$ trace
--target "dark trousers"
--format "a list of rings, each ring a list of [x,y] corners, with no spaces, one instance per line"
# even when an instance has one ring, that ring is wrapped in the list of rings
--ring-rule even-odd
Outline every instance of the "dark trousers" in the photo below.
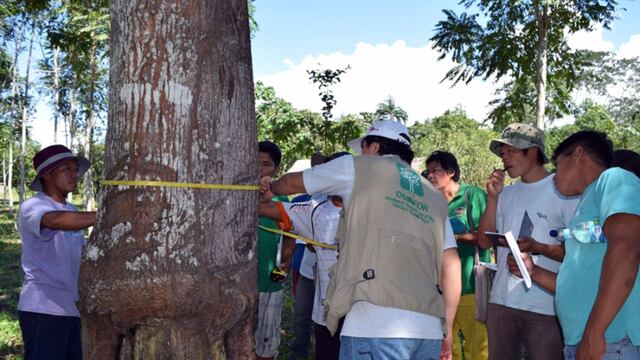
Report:
[[[29,312],[18,311],[19,321],[22,333],[24,345],[25,360],[82,360],[81,321],[79,317],[59,316]]]
[[[331,336],[331,334],[326,326],[315,324],[315,360],[338,360],[340,351],[340,329],[337,330],[335,336]]]
[[[505,360],[520,359],[522,344],[527,348],[530,360],[563,360],[563,338],[560,326],[556,316],[546,315],[507,307],[490,303],[488,309],[488,316],[487,323],[489,347],[489,360]]]
[[[294,319],[293,328],[295,337],[291,346],[291,351],[298,357],[306,358],[308,354],[312,327],[313,325],[311,318],[313,308],[315,289],[315,285],[313,280],[300,275],[296,286],[296,290],[294,308]]]

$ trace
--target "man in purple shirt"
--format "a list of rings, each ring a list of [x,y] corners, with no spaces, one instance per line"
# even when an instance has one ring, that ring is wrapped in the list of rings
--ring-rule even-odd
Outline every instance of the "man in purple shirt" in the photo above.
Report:
[[[37,175],[30,185],[30,189],[38,192],[35,196],[27,200],[21,205],[18,220],[20,236],[22,241],[22,266],[25,276],[18,305],[19,320],[23,338],[26,360],[43,359],[82,359],[80,315],[75,303],[78,298],[77,284],[82,250],[85,243],[83,230],[95,224],[95,212],[80,212],[71,204],[66,202],[67,195],[77,189],[78,179],[88,170],[90,163],[86,158],[75,156],[69,149],[62,145],[52,145],[38,152],[32,160]]]

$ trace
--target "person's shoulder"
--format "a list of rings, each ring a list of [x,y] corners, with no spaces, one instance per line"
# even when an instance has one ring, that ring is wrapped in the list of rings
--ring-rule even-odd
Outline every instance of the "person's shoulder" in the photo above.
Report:
[[[613,167],[606,170],[600,175],[596,181],[599,187],[605,189],[616,189],[622,185],[640,188],[640,179],[633,173],[621,168],[617,167]]]
[[[469,193],[471,195],[481,195],[486,196],[486,192],[481,188],[475,185],[463,183],[461,183],[462,187],[463,185]]]
[[[40,207],[55,208],[52,202],[47,196],[42,194],[43,193],[39,193],[26,200],[21,204],[20,208],[21,212],[24,211],[29,210],[36,207]]]

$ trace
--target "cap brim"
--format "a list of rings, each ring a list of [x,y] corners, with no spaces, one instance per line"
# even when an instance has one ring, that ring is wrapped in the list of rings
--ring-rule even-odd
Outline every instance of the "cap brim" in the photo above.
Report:
[[[32,181],[29,186],[29,189],[35,191],[42,191],[42,183],[40,180],[42,176],[48,173],[57,167],[59,163],[65,160],[70,159],[68,158],[64,159],[61,159],[61,161],[54,163],[52,167],[41,174],[37,175]],[[78,162],[78,177],[81,178],[86,174],[91,165],[91,162],[83,156],[78,156],[74,158],[76,158]]]
[[[352,140],[347,143],[347,146],[355,152],[356,154],[361,155],[362,151],[362,141],[364,138],[365,137],[361,137]]]
[[[504,139],[496,139],[491,141],[490,146],[490,151],[499,157],[501,157],[500,149],[503,144],[505,144],[521,150],[524,150],[531,147],[537,147],[541,150],[543,158],[543,163],[548,164],[549,160],[544,151],[544,149],[537,145],[533,145],[526,147],[522,148],[516,144],[508,140]]]

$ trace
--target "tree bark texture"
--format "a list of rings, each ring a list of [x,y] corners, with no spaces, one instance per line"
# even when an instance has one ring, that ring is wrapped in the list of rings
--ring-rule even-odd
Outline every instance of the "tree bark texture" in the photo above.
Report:
[[[257,294],[256,226],[258,192],[250,191],[117,186],[101,188],[97,222],[82,263],[80,282],[81,311],[83,315],[85,358],[90,359],[254,359],[253,339]],[[247,4],[244,0],[174,1],[115,0],[110,2],[111,26],[109,114],[104,162],[104,178],[118,180],[147,180],[220,184],[257,184],[257,149]]]

